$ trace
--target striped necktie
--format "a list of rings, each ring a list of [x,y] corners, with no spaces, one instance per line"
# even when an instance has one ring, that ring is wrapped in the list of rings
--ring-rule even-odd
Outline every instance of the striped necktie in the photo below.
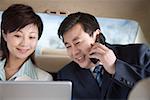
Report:
[[[101,69],[103,69],[102,66],[103,65],[97,65],[93,71],[93,74],[94,72],[96,76],[95,77],[96,80],[99,86],[100,87],[101,87],[102,81],[103,70]]]

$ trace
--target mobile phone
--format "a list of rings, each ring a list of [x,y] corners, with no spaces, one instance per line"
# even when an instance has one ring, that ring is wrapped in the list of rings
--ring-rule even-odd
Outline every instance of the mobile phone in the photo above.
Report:
[[[91,62],[95,64],[100,60],[95,58],[90,58]]]
[[[102,44],[105,45],[105,38],[103,34],[101,33],[96,36],[96,41],[94,41]]]
[[[94,41],[102,44],[105,45],[105,38],[102,34],[102,33],[98,34],[96,37],[96,41]],[[91,62],[95,64],[100,60],[95,58],[90,58]],[[91,53],[91,55],[92,55],[92,54]]]

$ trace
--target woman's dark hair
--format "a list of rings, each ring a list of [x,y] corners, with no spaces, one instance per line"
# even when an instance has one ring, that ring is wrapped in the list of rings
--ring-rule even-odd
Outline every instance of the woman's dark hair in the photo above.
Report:
[[[30,6],[22,4],[14,4],[10,6],[2,13],[1,30],[1,48],[3,53],[2,56],[2,61],[4,58],[8,59],[9,55],[9,53],[6,42],[3,37],[3,34],[6,34],[11,32],[18,31],[23,28],[27,25],[32,24],[36,25],[38,28],[38,40],[41,37],[43,29],[43,23],[41,19],[34,11]],[[32,61],[33,61],[34,64],[34,51],[30,56]]]
[[[87,13],[77,12],[78,13],[73,13],[69,15],[64,19],[60,25],[59,29],[58,30],[58,35],[60,39],[63,39],[63,34],[69,30],[70,29],[77,24],[80,24],[84,31],[90,35],[91,36],[96,29],[100,29],[100,28],[99,24],[94,16]]]

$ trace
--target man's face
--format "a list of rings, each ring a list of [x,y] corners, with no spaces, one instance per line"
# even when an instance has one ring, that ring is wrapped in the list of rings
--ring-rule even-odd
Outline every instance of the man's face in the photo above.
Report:
[[[81,26],[80,24],[76,24],[76,25],[71,28],[71,29],[64,33],[63,37],[64,39],[64,43],[67,49],[67,52],[70,57],[71,58],[83,68],[90,68],[94,65],[93,64],[89,58],[89,52],[91,48],[91,43],[92,45],[95,41],[96,40],[92,37],[90,37],[88,33],[84,32],[84,31]]]

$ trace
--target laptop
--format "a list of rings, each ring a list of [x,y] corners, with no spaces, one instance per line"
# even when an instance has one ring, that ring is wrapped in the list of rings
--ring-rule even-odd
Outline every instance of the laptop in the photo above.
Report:
[[[20,81],[18,82],[10,81],[2,82],[1,80],[0,85],[0,100],[71,100],[72,83],[67,81],[60,81],[42,82],[37,81],[31,82]]]

